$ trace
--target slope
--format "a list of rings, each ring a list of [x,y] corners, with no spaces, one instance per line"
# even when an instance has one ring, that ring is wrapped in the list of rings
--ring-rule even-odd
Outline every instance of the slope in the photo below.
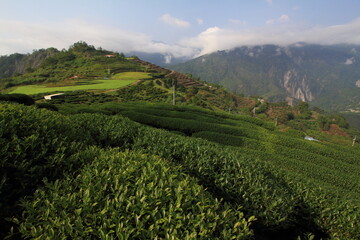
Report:
[[[269,45],[237,48],[229,51],[221,51],[196,58],[185,63],[172,66],[171,68],[186,73],[190,73],[207,81],[220,84],[230,90],[247,95],[258,95],[266,97],[270,101],[282,101],[286,100],[291,103],[295,100],[307,101],[326,110],[337,111],[343,111],[353,109],[359,109],[360,88],[356,85],[360,75],[360,70],[359,46],[345,45],[323,46],[300,43],[284,47]]]
[[[76,42],[68,50],[56,51],[45,59],[40,64],[29,71],[6,78],[0,79],[1,93],[19,93],[32,95],[38,100],[51,93],[64,93],[65,101],[77,102],[110,101],[153,101],[172,102],[174,84],[176,88],[176,103],[188,103],[209,108],[232,110],[237,111],[241,108],[252,108],[255,103],[255,99],[248,99],[229,93],[219,86],[206,84],[186,75],[157,66],[134,57],[127,58],[122,54],[112,52],[101,49],[96,49],[84,42]],[[35,56],[34,53],[28,57]]]
[[[6,125],[1,125],[1,141],[7,150],[2,152],[2,169],[12,169],[12,174],[6,171],[2,172],[1,195],[13,197],[2,197],[5,208],[2,217],[15,216],[13,223],[23,237],[44,238],[56,235],[68,238],[104,238],[119,237],[124,234],[129,238],[170,237],[196,239],[200,237],[218,239],[285,239],[301,237],[356,239],[360,234],[357,220],[359,216],[358,202],[359,176],[358,149],[331,144],[310,142],[275,130],[273,125],[253,117],[228,114],[190,107],[179,107],[161,104],[104,104],[73,107],[72,112],[100,112],[104,114],[72,114],[66,115],[14,104],[1,104],[0,120]],[[172,133],[138,124],[119,115],[126,116],[139,122],[177,132]],[[19,205],[15,204],[25,196],[32,196]],[[188,221],[194,221],[196,228],[189,228]],[[192,219],[193,214],[204,217]],[[45,186],[41,180],[46,177]],[[328,178],[329,174],[336,179]]]
[[[150,77],[120,89],[75,91],[66,92],[64,98],[51,100],[46,106],[54,104],[59,113],[13,104],[0,104],[0,127],[1,159],[0,192],[3,209],[1,216],[2,237],[13,226],[13,237],[52,238],[56,235],[66,238],[129,238],[146,239],[150,238],[227,239],[285,239],[310,238],[359,239],[359,181],[358,143],[350,148],[351,139],[346,135],[344,143],[322,135],[321,143],[304,140],[303,124],[329,126],[344,120],[332,116],[323,119],[319,113],[310,111],[306,102],[294,107],[270,104],[259,98],[245,98],[229,93],[220,87],[199,81],[186,75],[162,68],[135,58],[125,58],[119,54],[105,59],[103,53],[81,43],[73,53],[75,59],[38,68],[34,72],[48,71],[50,78],[64,73],[75,74],[86,66],[71,67],[81,59],[89,60],[87,77],[96,77],[108,74],[109,78],[129,72],[128,67]],[[291,129],[278,119],[278,127],[271,118],[286,115],[289,124],[298,125],[300,131]],[[19,86],[28,80],[28,73],[13,79]],[[33,95],[37,102],[36,107],[44,106],[43,94]],[[177,106],[171,105],[175,83]],[[239,113],[250,114],[250,110],[266,121]],[[109,74],[107,66],[108,58],[112,69]],[[320,129],[309,131],[320,135]],[[55,84],[64,84],[65,80],[58,80]]]

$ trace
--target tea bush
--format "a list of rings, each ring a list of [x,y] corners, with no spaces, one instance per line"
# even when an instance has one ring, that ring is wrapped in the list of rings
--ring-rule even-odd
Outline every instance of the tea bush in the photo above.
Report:
[[[70,177],[52,184],[47,184],[46,188],[37,191],[33,200],[24,202],[25,211],[24,213],[25,219],[20,222],[20,230],[24,237],[42,239],[186,239],[252,239],[252,232],[249,227],[253,218],[245,219],[240,208],[235,209],[212,197],[201,186],[197,185],[196,180],[180,172],[179,168],[171,165],[160,158],[136,152],[119,152],[119,149],[103,150],[96,148],[89,148],[84,154],[93,156],[94,160],[87,166],[74,178]],[[79,153],[80,158],[83,153]]]

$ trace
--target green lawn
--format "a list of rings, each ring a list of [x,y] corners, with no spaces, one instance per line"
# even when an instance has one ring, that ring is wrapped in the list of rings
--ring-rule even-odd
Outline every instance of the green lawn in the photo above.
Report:
[[[45,85],[28,85],[20,86],[11,91],[11,93],[21,93],[30,95],[34,94],[54,92],[59,92],[59,91],[63,92],[67,91],[84,90],[99,90],[114,89],[122,87],[130,84],[137,80],[142,79],[148,78],[150,77],[149,73],[139,72],[126,72],[120,73],[114,75],[111,79],[97,80],[85,80],[81,82],[88,82],[88,84],[84,83],[80,85],[67,86],[57,87],[48,87]]]

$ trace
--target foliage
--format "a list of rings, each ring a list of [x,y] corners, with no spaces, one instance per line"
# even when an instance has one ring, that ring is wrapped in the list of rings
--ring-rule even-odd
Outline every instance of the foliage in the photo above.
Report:
[[[0,216],[2,228],[5,226],[3,217],[8,217],[19,210],[17,206],[19,199],[32,193],[42,182],[43,178],[55,179],[71,169],[73,172],[80,163],[75,161],[71,161],[70,156],[83,147],[80,138],[79,130],[75,128],[69,118],[53,112],[15,104],[10,105],[6,104],[0,104],[0,143],[1,147],[0,156],[0,177],[1,181],[0,188],[0,205],[2,209]]]
[[[120,116],[109,117],[105,115],[99,114],[80,114],[71,116],[71,120],[74,122],[74,127],[80,129],[84,132],[84,136],[82,136],[83,141],[86,140],[88,145],[95,145],[103,147],[117,147],[128,148],[132,145],[134,140],[138,135],[139,129],[139,125]]]
[[[319,126],[321,129],[326,131],[330,129],[330,127],[331,121],[330,123],[329,119],[322,115],[323,116],[321,116],[318,118]]]
[[[351,126],[355,128],[359,131],[360,131],[360,113],[343,113],[342,115]]]
[[[268,106],[266,102],[264,102],[260,104],[259,107],[256,108],[256,113],[258,114],[266,112],[266,111],[268,108]]]
[[[74,44],[67,50],[59,51],[55,49],[49,49],[41,51],[42,55],[36,54],[34,53],[29,56],[31,62],[34,57],[37,64],[33,64],[31,71],[24,71],[30,67],[24,64],[23,70],[19,71],[20,75],[16,76],[11,75],[10,79],[4,79],[4,81],[8,87],[22,85],[52,85],[49,83],[56,83],[70,80],[72,77],[77,76],[88,81],[92,81],[102,79],[105,77],[110,77],[113,73],[128,72],[136,72],[143,69],[136,64],[126,59],[123,55],[116,53],[112,53],[101,49],[97,50],[92,46],[84,42],[79,42]],[[104,56],[111,53],[112,57],[109,58]]]
[[[172,230],[168,237],[188,238],[215,238],[226,239],[235,231],[240,230],[239,238],[250,236],[249,225],[250,221],[256,238],[266,237],[295,239],[299,235],[312,234],[320,238],[328,235],[334,238],[355,239],[359,236],[357,221],[359,214],[357,206],[359,180],[357,174],[359,170],[358,159],[359,150],[349,147],[310,142],[301,139],[298,132],[290,134],[277,132],[261,120],[245,116],[238,116],[201,109],[161,104],[117,104],[113,103],[85,108],[81,106],[70,108],[75,112],[99,112],[107,114],[78,114],[65,116],[55,112],[17,105],[1,105],[1,144],[5,147],[1,153],[2,165],[2,180],[1,191],[4,209],[1,218],[15,216],[16,222],[24,237],[46,236],[50,238],[56,234],[69,238],[104,238],[127,233],[132,238],[166,237],[166,229],[180,228]],[[132,117],[139,116],[137,120],[173,130],[190,133],[194,136],[218,142],[222,145],[201,139],[187,137],[140,125],[118,115],[120,113]],[[21,209],[16,202],[24,196],[32,196],[35,189],[39,189],[32,199],[25,200]],[[167,192],[174,193],[179,186],[183,188],[181,201],[175,196]],[[42,185],[44,177],[48,178],[45,189]],[[164,208],[156,214],[156,206]],[[179,218],[170,217],[170,212]],[[226,212],[227,218],[220,218]],[[147,214],[151,210],[155,216]],[[163,185],[156,185],[163,180]],[[25,210],[21,218],[20,212]],[[179,200],[180,208],[176,207]]]
[[[141,83],[136,85],[130,86],[126,88],[120,89],[117,91],[120,101],[126,101],[124,102],[133,101],[152,101],[154,102],[163,101],[169,98],[169,93],[159,88],[155,87],[150,84]]]
[[[72,91],[79,90],[85,90],[114,89],[122,87],[130,84],[139,79],[148,77],[148,73],[126,72],[125,73],[117,74],[111,79],[93,80],[83,80],[72,83],[75,85],[67,86],[60,86],[52,87],[41,85],[31,85],[21,86],[16,88],[11,92],[15,93],[19,93],[34,94],[56,92]]]
[[[213,198],[191,178],[179,172],[180,168],[169,165],[159,158],[142,154],[137,152],[119,152],[119,149],[103,150],[93,148],[78,154],[80,159],[84,155],[91,155],[95,157],[93,163],[87,166],[74,178],[68,177],[63,180],[47,185],[45,190],[39,190],[35,195],[35,199],[24,203],[26,219],[21,222],[20,229],[24,237],[39,238],[68,238],[75,239],[84,238],[110,239],[114,238],[127,239],[250,239],[252,233],[249,227],[251,219],[246,221],[240,209],[233,209]]]
[[[57,107],[54,105],[50,103],[46,103],[45,102],[41,103],[37,103],[36,106],[38,108],[43,108],[53,111],[58,111],[58,107]]]
[[[296,105],[296,109],[300,112],[299,118],[304,119],[309,119],[311,116],[311,112],[309,108],[309,104],[306,102],[299,102],[297,106]]]
[[[33,98],[25,94],[0,94],[0,101],[7,101],[20,103],[26,105],[33,105],[35,102]]]
[[[205,141],[196,140],[154,131],[146,131],[136,143],[134,149],[146,149],[146,151],[154,153],[177,163],[187,172],[199,179],[200,183],[206,187],[214,195],[232,203],[236,203],[243,206],[247,213],[251,215],[255,215],[264,229],[271,229],[275,231],[280,228],[285,228],[289,226],[293,220],[293,210],[296,203],[295,198],[291,200],[292,196],[284,193],[288,193],[287,187],[273,174],[267,165],[254,159],[250,161],[233,151],[227,152],[228,149],[221,149],[216,145],[208,143]],[[275,195],[279,195],[277,199],[271,198]]]

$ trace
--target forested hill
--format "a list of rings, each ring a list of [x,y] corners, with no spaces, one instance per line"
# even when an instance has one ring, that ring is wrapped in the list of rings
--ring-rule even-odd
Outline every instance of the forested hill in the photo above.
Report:
[[[328,46],[301,43],[284,47],[273,45],[267,45],[248,47],[242,47],[227,51],[222,51],[202,56],[184,63],[172,66],[172,69],[191,74],[209,82],[221,84],[230,90],[247,95],[259,95],[270,101],[286,101],[290,103],[297,100],[305,101],[329,111],[360,111],[360,47],[355,45],[338,45]]]

